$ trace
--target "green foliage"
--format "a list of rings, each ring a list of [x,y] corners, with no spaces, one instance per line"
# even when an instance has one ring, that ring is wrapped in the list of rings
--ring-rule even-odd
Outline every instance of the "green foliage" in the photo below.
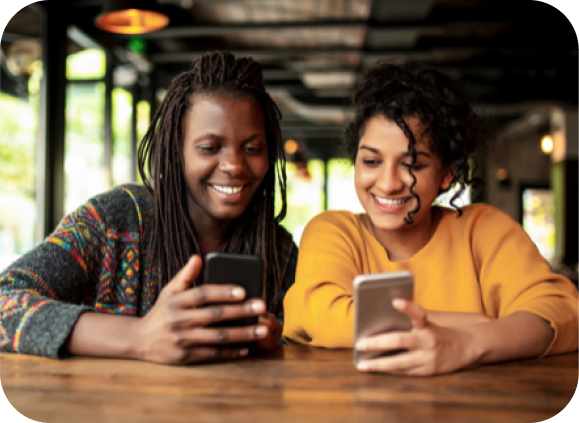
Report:
[[[91,197],[110,188],[104,165],[104,111],[105,85],[101,82],[91,84],[71,82],[67,88],[66,111],[65,150],[65,213],[70,212]]]
[[[71,55],[67,56],[66,72],[68,80],[96,79],[100,79],[104,77],[106,72],[106,56],[104,51],[96,49],[87,49]]]
[[[324,163],[320,160],[310,160],[307,164],[307,173],[303,167],[300,171],[295,163],[288,162],[286,167],[287,179],[287,196],[288,208],[286,217],[280,224],[291,233],[296,243],[298,243],[304,228],[308,221],[324,210]],[[276,214],[281,208],[281,200],[278,190],[278,195],[276,199]]]
[[[37,100],[33,98],[29,103],[0,92],[0,178],[2,191],[6,192],[19,193],[25,197],[35,197],[36,170],[37,109]]]
[[[133,107],[133,97],[131,93],[122,88],[114,88],[112,94],[112,122],[113,140],[112,163],[113,183],[114,187],[132,181],[131,173],[131,127]]]
[[[32,95],[28,102],[0,93],[0,255],[8,257],[23,253],[34,246],[35,234],[36,210],[35,206],[36,190],[36,162],[38,111],[38,98]]]

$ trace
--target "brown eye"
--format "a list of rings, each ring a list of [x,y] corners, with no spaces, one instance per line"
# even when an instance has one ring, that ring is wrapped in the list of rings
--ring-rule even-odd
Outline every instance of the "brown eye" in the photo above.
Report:
[[[377,166],[381,163],[379,160],[369,159],[362,159],[362,163],[366,166],[372,167]]]
[[[198,150],[205,154],[209,154],[217,152],[217,147],[213,146],[197,146]]]
[[[426,166],[425,165],[417,164],[416,163],[413,167],[411,163],[402,163],[401,165],[406,168],[408,169],[412,169],[413,171],[417,171],[422,169]]]
[[[260,146],[256,146],[248,145],[245,147],[245,151],[250,154],[260,154],[263,150],[264,149]]]

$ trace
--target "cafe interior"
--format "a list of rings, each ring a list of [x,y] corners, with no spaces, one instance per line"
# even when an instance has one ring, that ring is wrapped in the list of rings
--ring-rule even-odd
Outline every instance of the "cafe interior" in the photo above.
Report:
[[[438,69],[461,82],[473,99],[475,107],[484,118],[486,147],[479,171],[485,185],[464,191],[458,204],[489,203],[519,222],[553,269],[578,283],[578,44],[575,30],[565,15],[547,2],[524,0],[207,0],[61,0],[35,2],[21,9],[8,22],[1,37],[0,118],[0,270],[5,268],[49,235],[64,216],[95,195],[122,184],[140,182],[136,160],[138,146],[173,77],[190,67],[192,60],[210,50],[230,51],[237,56],[251,56],[263,66],[265,87],[283,114],[281,126],[287,160],[287,217],[281,222],[298,244],[306,222],[325,210],[363,211],[353,186],[353,165],[339,153],[344,126],[351,115],[348,100],[359,74],[380,60],[397,63],[416,62]],[[299,397],[299,390],[286,392],[294,401],[292,419],[280,415],[279,421],[299,421],[307,415],[307,403],[324,410],[360,401],[368,406],[366,415],[352,405],[347,420],[381,421],[380,397],[374,398],[370,387],[325,397]],[[477,417],[462,413],[458,419],[431,404],[415,410],[414,420],[475,421]],[[493,421],[510,421],[518,399],[494,414]],[[444,387],[452,399],[468,388],[467,381]],[[480,409],[499,405],[499,393],[488,394]],[[415,391],[411,399],[427,404],[426,391]],[[275,394],[268,394],[263,410],[276,401]],[[219,412],[217,399],[203,413]],[[556,391],[544,404],[559,404]],[[293,352],[289,360],[296,360],[307,353]],[[115,411],[133,420],[115,403]],[[449,195],[436,201],[448,206]],[[166,389],[179,390],[167,381]],[[314,361],[325,361],[323,352]],[[139,381],[136,366],[132,375]],[[240,399],[239,410],[247,405]],[[177,378],[178,370],[169,370]]]
[[[359,74],[378,60],[425,63],[459,80],[465,86],[485,120],[487,144],[486,159],[480,164],[485,185],[461,196],[462,204],[485,202],[502,209],[521,224],[553,267],[577,282],[577,37],[571,24],[563,14],[550,5],[538,1],[507,2],[488,0],[361,0],[313,1],[274,0],[216,1],[167,0],[137,2],[141,8],[154,10],[148,15],[129,14],[131,1],[66,0],[57,2],[37,2],[21,9],[7,24],[1,40],[1,109],[0,267],[5,267],[52,232],[62,217],[94,195],[118,185],[139,180],[136,164],[137,147],[173,76],[188,68],[195,57],[212,50],[230,51],[238,56],[250,56],[262,64],[266,88],[282,112],[282,131],[288,163],[288,213],[283,223],[298,244],[304,225],[316,214],[328,209],[362,211],[352,185],[353,166],[340,155],[340,142],[348,111],[349,93]]]

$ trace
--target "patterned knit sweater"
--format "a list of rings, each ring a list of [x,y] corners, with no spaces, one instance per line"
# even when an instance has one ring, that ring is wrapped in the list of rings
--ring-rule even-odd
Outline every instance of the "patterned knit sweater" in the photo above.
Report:
[[[153,243],[153,216],[152,197],[142,185],[125,185],[94,197],[65,218],[46,240],[15,262],[0,274],[0,350],[59,358],[65,355],[62,347],[80,315],[87,311],[143,316],[150,311],[158,295],[152,263]],[[267,309],[283,320],[283,297],[294,281],[297,256],[297,249],[290,235],[279,226],[280,259],[282,276],[277,296]]]

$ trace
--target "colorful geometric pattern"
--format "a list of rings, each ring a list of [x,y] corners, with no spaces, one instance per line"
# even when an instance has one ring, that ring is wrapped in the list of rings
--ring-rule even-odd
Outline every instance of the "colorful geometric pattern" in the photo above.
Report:
[[[50,300],[43,300],[37,302],[26,310],[14,334],[12,341],[12,350],[18,353],[19,349],[19,344],[22,331],[26,324],[39,307],[44,304],[50,302]]]
[[[140,269],[142,273],[140,276],[141,285],[138,294],[140,294],[139,303],[139,315],[144,316],[149,312],[156,300],[158,294],[157,287],[153,265],[153,252],[154,238],[153,234],[154,222],[154,217],[153,204],[151,200],[150,194],[146,188],[142,186],[133,186],[129,188],[124,187],[120,187],[127,192],[133,200],[139,219],[139,238],[146,241],[148,245],[141,246],[142,257]]]
[[[40,290],[24,289],[19,290],[2,290],[0,297],[0,345],[3,347],[11,342],[13,351],[18,351],[18,346],[21,332],[23,327],[40,305],[51,300],[38,300],[40,294]],[[7,330],[4,326],[2,322],[8,321],[9,318],[18,314],[22,314],[19,324],[14,332],[11,340]],[[0,280],[2,282],[7,282],[11,279],[14,280],[15,271],[8,271]]]
[[[0,344],[3,350],[19,351],[22,346],[22,336],[33,315],[43,310],[43,305],[57,301],[69,302],[71,298],[77,298],[79,286],[85,290],[82,302],[97,312],[144,316],[150,311],[158,295],[153,264],[153,235],[154,219],[152,199],[146,187],[135,185],[119,187],[112,191],[96,197],[63,219],[57,228],[40,247],[52,254],[39,256],[45,261],[64,263],[79,269],[52,267],[51,273],[44,269],[37,258],[24,258],[22,266],[12,267],[0,274]],[[289,261],[295,245],[287,232],[280,230],[280,280],[272,309],[283,320],[283,298],[288,287],[283,284]],[[104,218],[111,210],[126,210],[126,214],[136,210],[138,221],[138,228],[134,223],[118,224],[115,215]],[[44,337],[47,331],[40,328],[44,322],[42,317],[36,320],[34,336]],[[58,278],[50,282],[41,278],[38,271],[43,269],[44,273]],[[132,200],[134,210],[127,203],[127,194]],[[49,338],[41,340],[45,344],[52,342]],[[62,300],[56,292],[67,297]],[[122,222],[135,222],[129,219]],[[61,273],[54,275],[56,269]],[[74,315],[70,324],[74,324]],[[60,346],[53,346],[57,351]]]
[[[42,296],[48,296],[55,300],[59,299],[55,292],[35,273],[28,269],[16,268],[6,269],[6,271],[0,275],[0,282],[4,282],[5,286],[20,287],[19,292],[28,292]],[[25,283],[31,279],[34,283],[31,287],[29,283]],[[2,293],[7,292],[3,290]]]
[[[119,233],[114,229],[108,229],[106,236],[107,247],[102,258],[101,263],[98,288],[95,300],[95,308],[99,311],[109,313],[136,314],[136,306],[138,302],[136,294],[139,290],[139,242],[138,233]]]
[[[2,348],[9,344],[10,344],[10,338],[6,329],[3,325],[0,324],[0,347]]]
[[[74,212],[64,218],[53,234],[48,237],[46,241],[60,246],[72,255],[79,264],[86,274],[90,274],[93,269],[99,266],[100,260],[100,248],[103,244],[104,224],[92,204],[88,203],[79,208]]]

